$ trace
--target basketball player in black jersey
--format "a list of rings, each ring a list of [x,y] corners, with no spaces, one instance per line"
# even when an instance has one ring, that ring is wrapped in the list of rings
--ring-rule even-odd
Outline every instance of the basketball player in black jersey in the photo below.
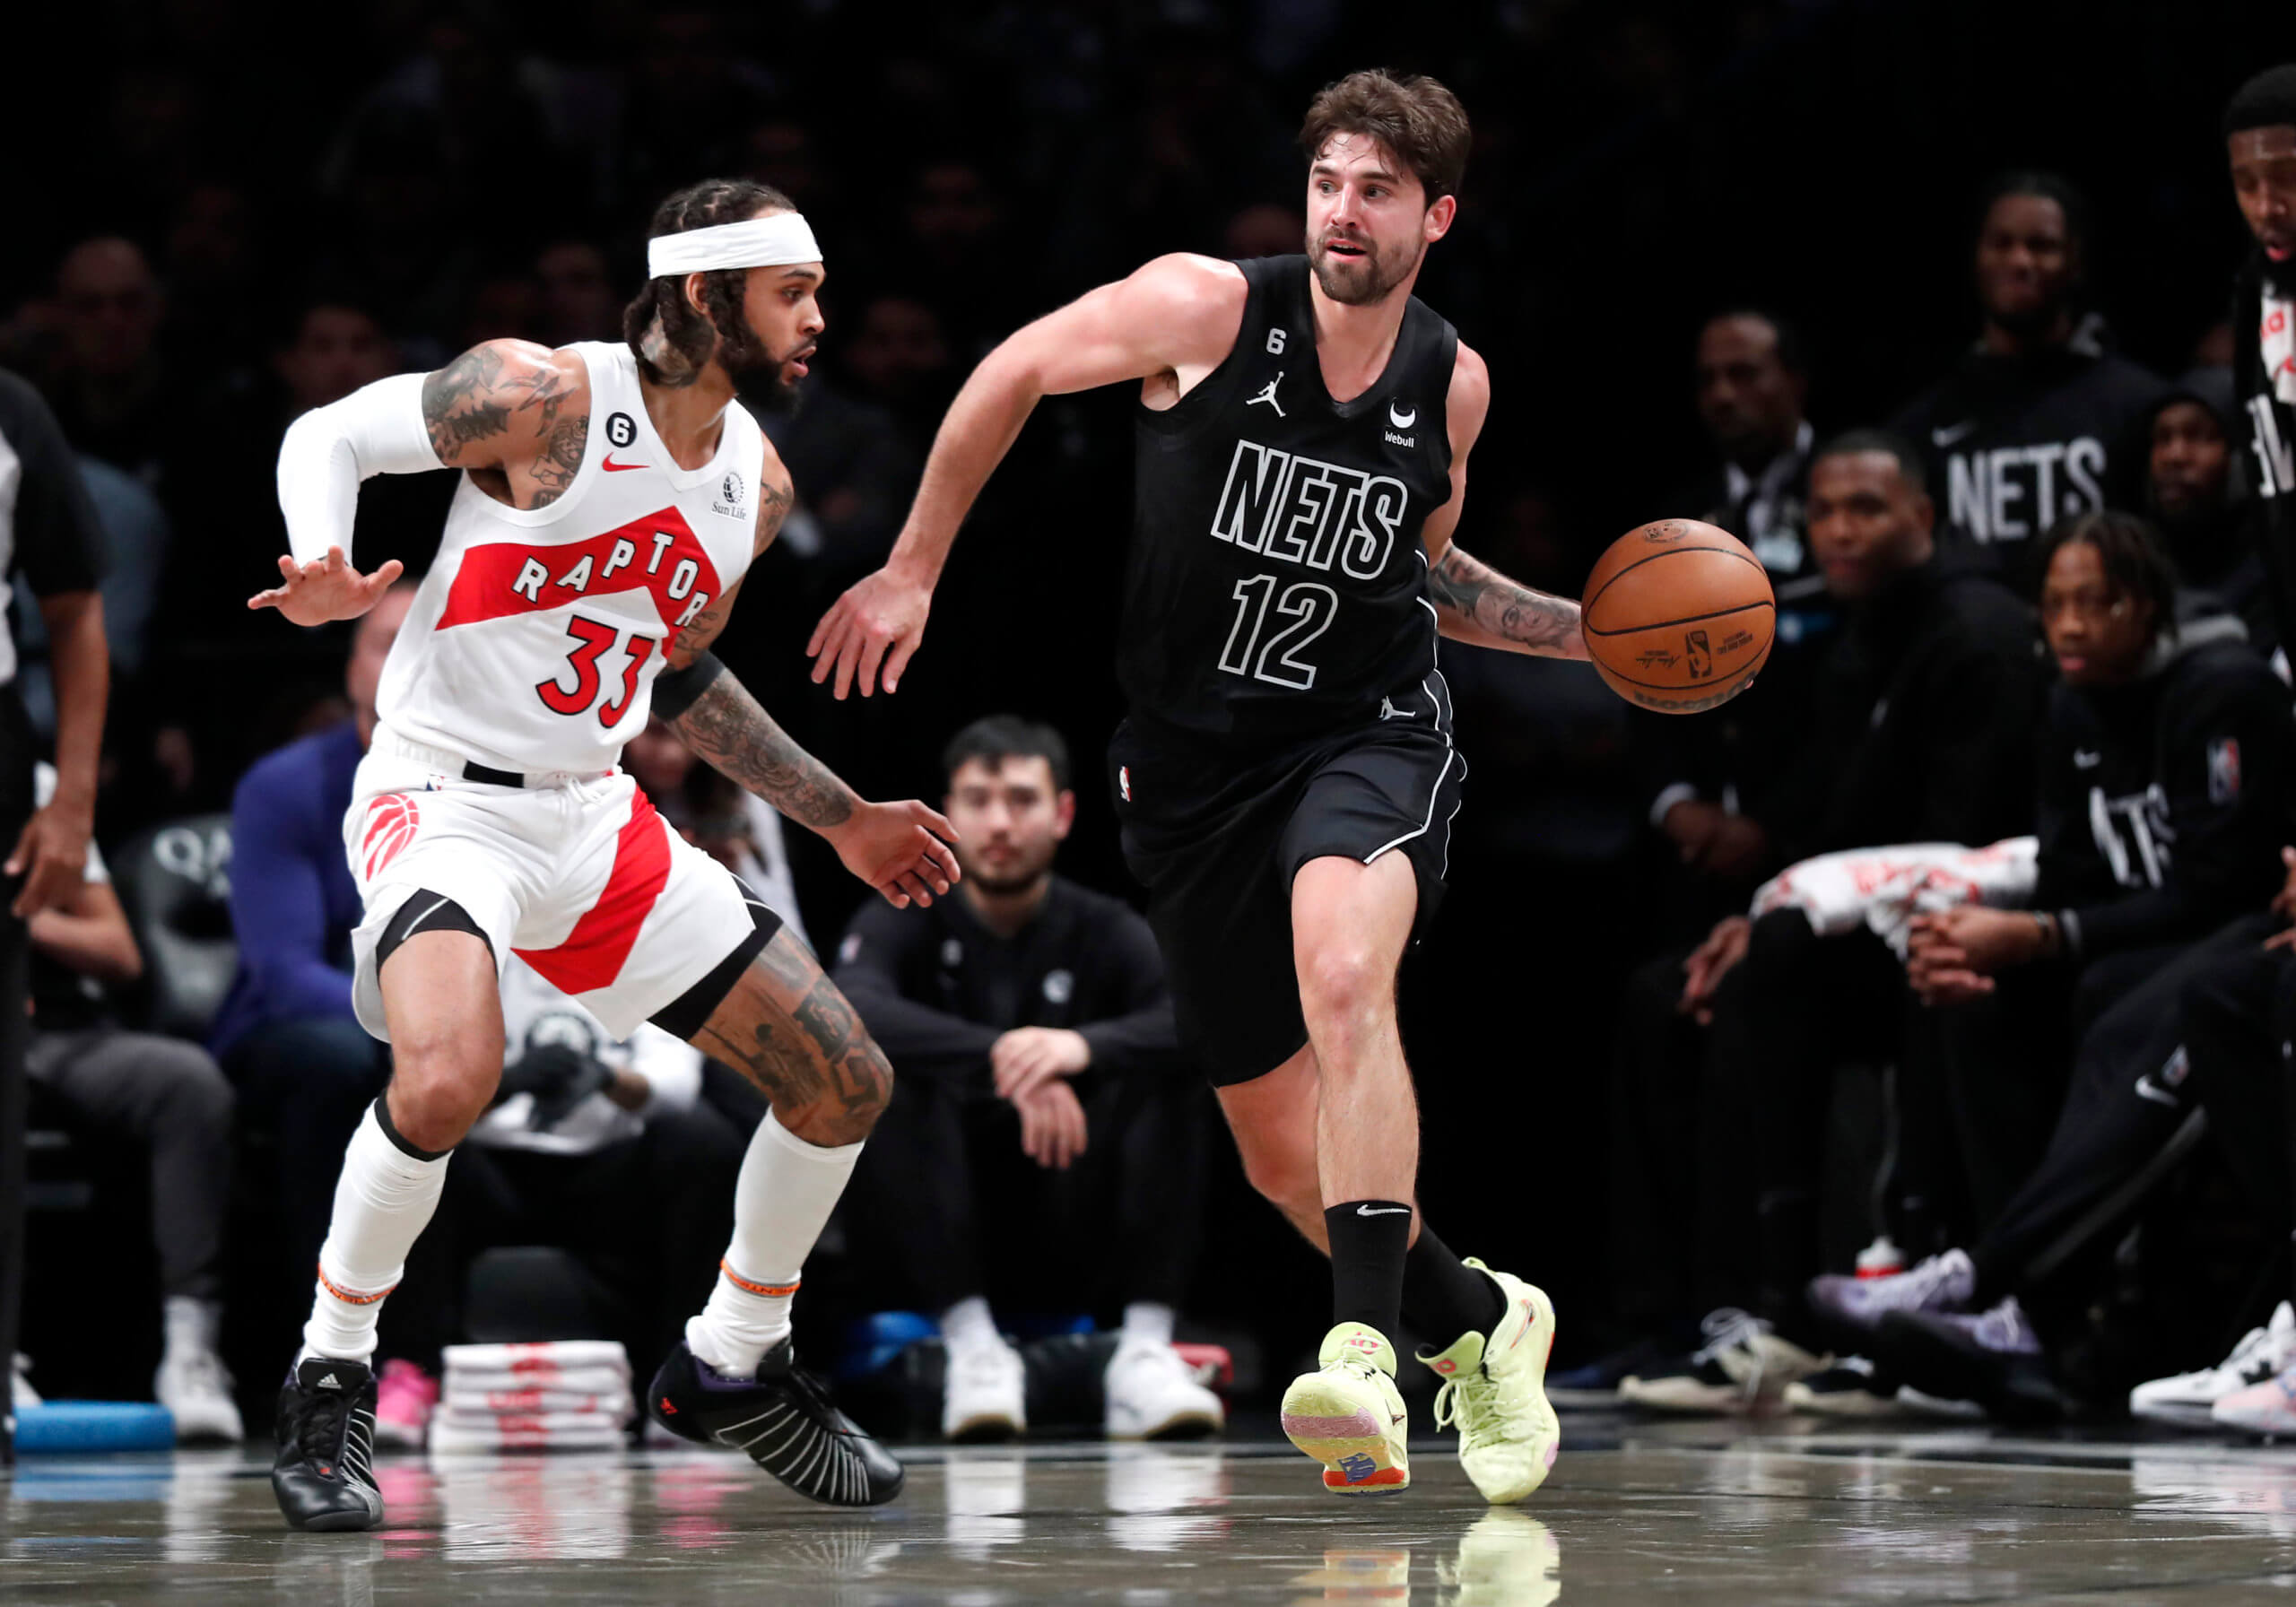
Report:
[[[1109,769],[1129,864],[1147,886],[1183,1036],[1211,1071],[1250,1178],[1333,1263],[1335,1325],[1283,1402],[1284,1428],[1337,1492],[1389,1492],[1408,1483],[1405,1414],[1393,1383],[1400,1308],[1445,1349],[1421,1358],[1446,1377],[1436,1416],[1460,1428],[1465,1469],[1491,1501],[1519,1500],[1545,1479],[1559,1436],[1542,1384],[1554,1317],[1541,1290],[1448,1251],[1418,1220],[1416,1106],[1396,1028],[1395,982],[1400,958],[1439,897],[1466,764],[1452,745],[1450,699],[1435,663],[1437,637],[1551,656],[1582,658],[1578,604],[1518,586],[1452,545],[1470,449],[1484,421],[1490,386],[1484,362],[1411,292],[1425,250],[1451,226],[1470,133],[1463,108],[1440,83],[1365,71],[1328,86],[1309,108],[1307,255],[1233,262],[1168,255],[1021,330],[982,361],[950,409],[895,552],[834,605],[812,639],[815,679],[893,691],[921,637],[932,589],[961,521],[1039,397],[1127,380],[1141,384],[1135,531],[1118,659],[1131,712],[1112,744]]]

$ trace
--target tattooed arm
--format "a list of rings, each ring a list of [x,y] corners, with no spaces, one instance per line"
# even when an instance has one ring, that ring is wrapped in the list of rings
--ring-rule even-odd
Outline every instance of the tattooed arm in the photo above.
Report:
[[[587,434],[590,393],[586,365],[572,351],[554,351],[529,342],[505,339],[482,343],[422,379],[422,409],[429,440],[442,465],[466,469],[482,490],[513,507],[530,511],[548,506],[564,494],[580,466]]]
[[[396,559],[362,577],[349,560],[360,484],[373,474],[463,468],[489,496],[524,510],[545,507],[563,494],[581,465],[587,437],[589,395],[587,369],[578,357],[522,342],[499,341],[476,347],[435,374],[393,376],[295,419],[282,441],[276,480],[291,550],[278,560],[281,585],[249,598],[249,608],[274,607],[297,624],[312,625],[362,615],[402,572]]]
[[[1496,649],[1582,660],[1587,656],[1579,629],[1579,604],[1517,584],[1453,544],[1451,538],[1463,508],[1468,456],[1487,416],[1490,387],[1487,369],[1478,354],[1461,343],[1446,401],[1452,448],[1449,499],[1429,516],[1422,531],[1429,563],[1428,598],[1436,610],[1440,634],[1450,638]]]
[[[672,725],[690,747],[718,771],[830,841],[849,870],[876,889],[897,908],[929,903],[958,879],[956,862],[947,845],[956,835],[944,818],[920,803],[874,804],[860,799],[848,786],[790,737],[730,673],[720,673]],[[674,670],[688,669],[724,630],[741,584],[737,580],[684,627],[672,644],[665,662]],[[762,469],[752,562],[770,547],[791,506],[794,488],[770,445]]]

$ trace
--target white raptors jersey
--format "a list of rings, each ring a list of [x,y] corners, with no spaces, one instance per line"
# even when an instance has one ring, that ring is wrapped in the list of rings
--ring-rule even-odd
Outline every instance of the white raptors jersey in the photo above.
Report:
[[[378,691],[378,721],[395,734],[504,771],[599,773],[613,769],[623,743],[646,727],[651,685],[674,633],[741,578],[752,558],[764,441],[753,417],[737,402],[727,406],[718,453],[702,469],[680,469],[648,421],[633,353],[621,344],[583,342],[574,346],[589,370],[590,425],[580,467],[566,493],[543,509],[524,512],[495,500],[464,476],[448,516],[441,548],[387,659]]]

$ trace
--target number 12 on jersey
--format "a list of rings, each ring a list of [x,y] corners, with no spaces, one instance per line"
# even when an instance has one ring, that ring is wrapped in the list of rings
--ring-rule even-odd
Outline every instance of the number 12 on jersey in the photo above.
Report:
[[[1301,580],[1281,588],[1276,576],[1262,574],[1239,581],[1232,591],[1239,610],[1218,664],[1222,671],[1300,691],[1313,688],[1318,668],[1294,656],[1330,628],[1337,610],[1337,595],[1330,586]],[[1271,612],[1290,621],[1262,639]]]

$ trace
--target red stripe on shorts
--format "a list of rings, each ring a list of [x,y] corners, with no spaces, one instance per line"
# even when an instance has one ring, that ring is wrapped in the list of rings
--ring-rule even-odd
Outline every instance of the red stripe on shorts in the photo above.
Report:
[[[619,833],[613,864],[604,890],[562,942],[550,949],[514,951],[544,978],[570,996],[607,986],[618,977],[645,920],[666,883],[671,860],[666,829],[642,790],[634,793],[630,815]]]

